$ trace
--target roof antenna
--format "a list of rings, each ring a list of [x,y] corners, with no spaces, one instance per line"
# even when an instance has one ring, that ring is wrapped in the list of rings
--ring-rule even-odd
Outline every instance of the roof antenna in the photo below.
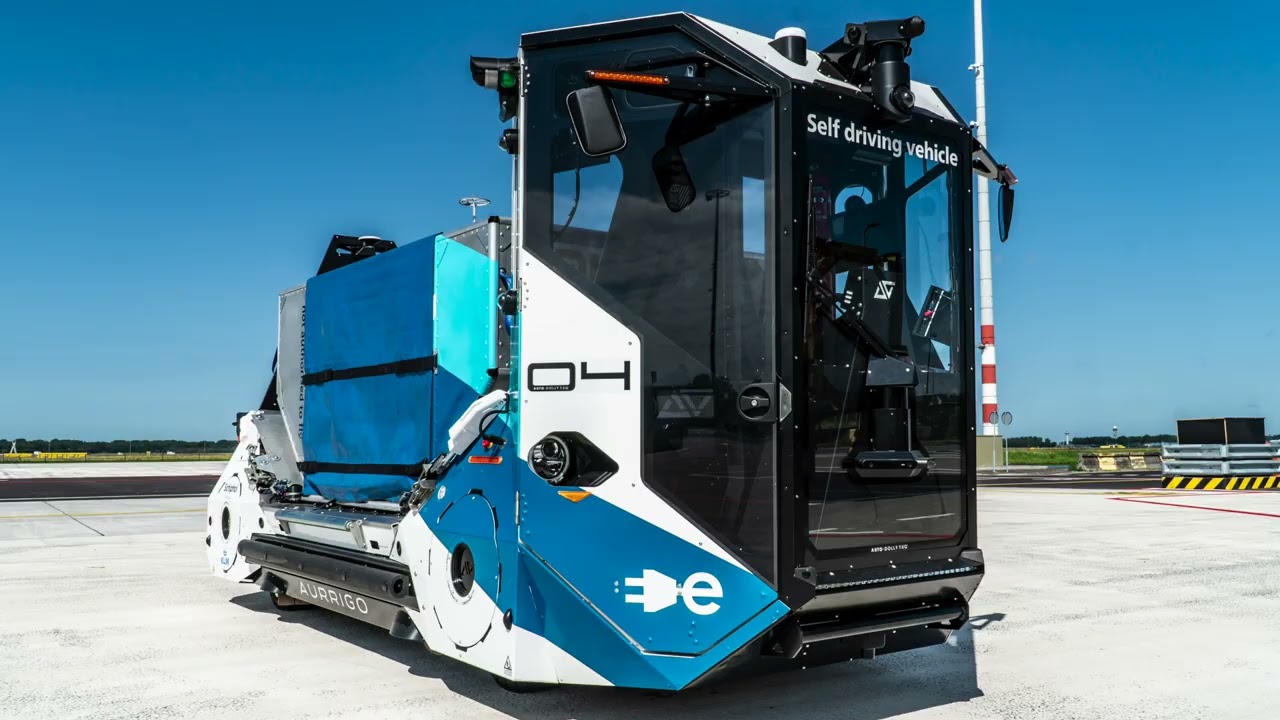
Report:
[[[459,204],[465,206],[469,206],[471,210],[473,224],[477,223],[477,208],[490,205],[490,200],[476,196],[471,196],[459,199]]]

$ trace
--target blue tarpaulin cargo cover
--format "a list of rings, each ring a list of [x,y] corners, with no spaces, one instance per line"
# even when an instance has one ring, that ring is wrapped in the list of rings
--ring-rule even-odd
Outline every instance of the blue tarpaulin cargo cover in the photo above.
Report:
[[[432,457],[431,419],[434,381],[433,283],[434,242],[417,241],[307,281],[303,355],[305,398],[301,436],[306,458],[304,492],[346,502],[398,501],[417,479],[411,469]]]

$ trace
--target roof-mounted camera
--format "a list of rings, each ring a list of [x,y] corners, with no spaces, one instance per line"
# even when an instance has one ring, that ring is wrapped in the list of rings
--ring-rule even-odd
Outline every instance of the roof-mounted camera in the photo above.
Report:
[[[821,71],[857,86],[869,94],[888,118],[898,122],[904,122],[909,119],[915,104],[915,98],[910,86],[910,68],[904,59],[911,54],[911,40],[924,34],[925,22],[920,16],[914,16],[907,19],[846,24],[844,36],[820,53],[824,59]]]

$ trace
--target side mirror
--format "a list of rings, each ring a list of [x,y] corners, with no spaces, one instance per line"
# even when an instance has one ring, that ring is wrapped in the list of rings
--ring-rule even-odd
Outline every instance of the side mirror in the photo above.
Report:
[[[627,143],[621,120],[608,88],[593,85],[576,90],[569,94],[567,100],[570,119],[580,146],[585,154],[593,157],[610,155],[623,149]]]
[[[998,204],[999,234],[1001,242],[1007,241],[1010,231],[1014,207],[1014,192],[1013,188],[1006,184],[1001,184],[1000,187]]]

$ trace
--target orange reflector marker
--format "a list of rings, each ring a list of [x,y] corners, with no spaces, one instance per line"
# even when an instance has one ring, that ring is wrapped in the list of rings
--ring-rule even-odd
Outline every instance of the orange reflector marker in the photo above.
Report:
[[[589,70],[585,73],[589,79],[604,82],[613,82],[661,86],[670,84],[670,80],[665,76],[637,73]]]
[[[502,463],[502,456],[495,456],[473,455],[468,458],[468,462],[472,464],[481,464],[496,465]]]
[[[563,497],[575,503],[582,501],[592,493],[580,490],[562,490],[557,493]]]

